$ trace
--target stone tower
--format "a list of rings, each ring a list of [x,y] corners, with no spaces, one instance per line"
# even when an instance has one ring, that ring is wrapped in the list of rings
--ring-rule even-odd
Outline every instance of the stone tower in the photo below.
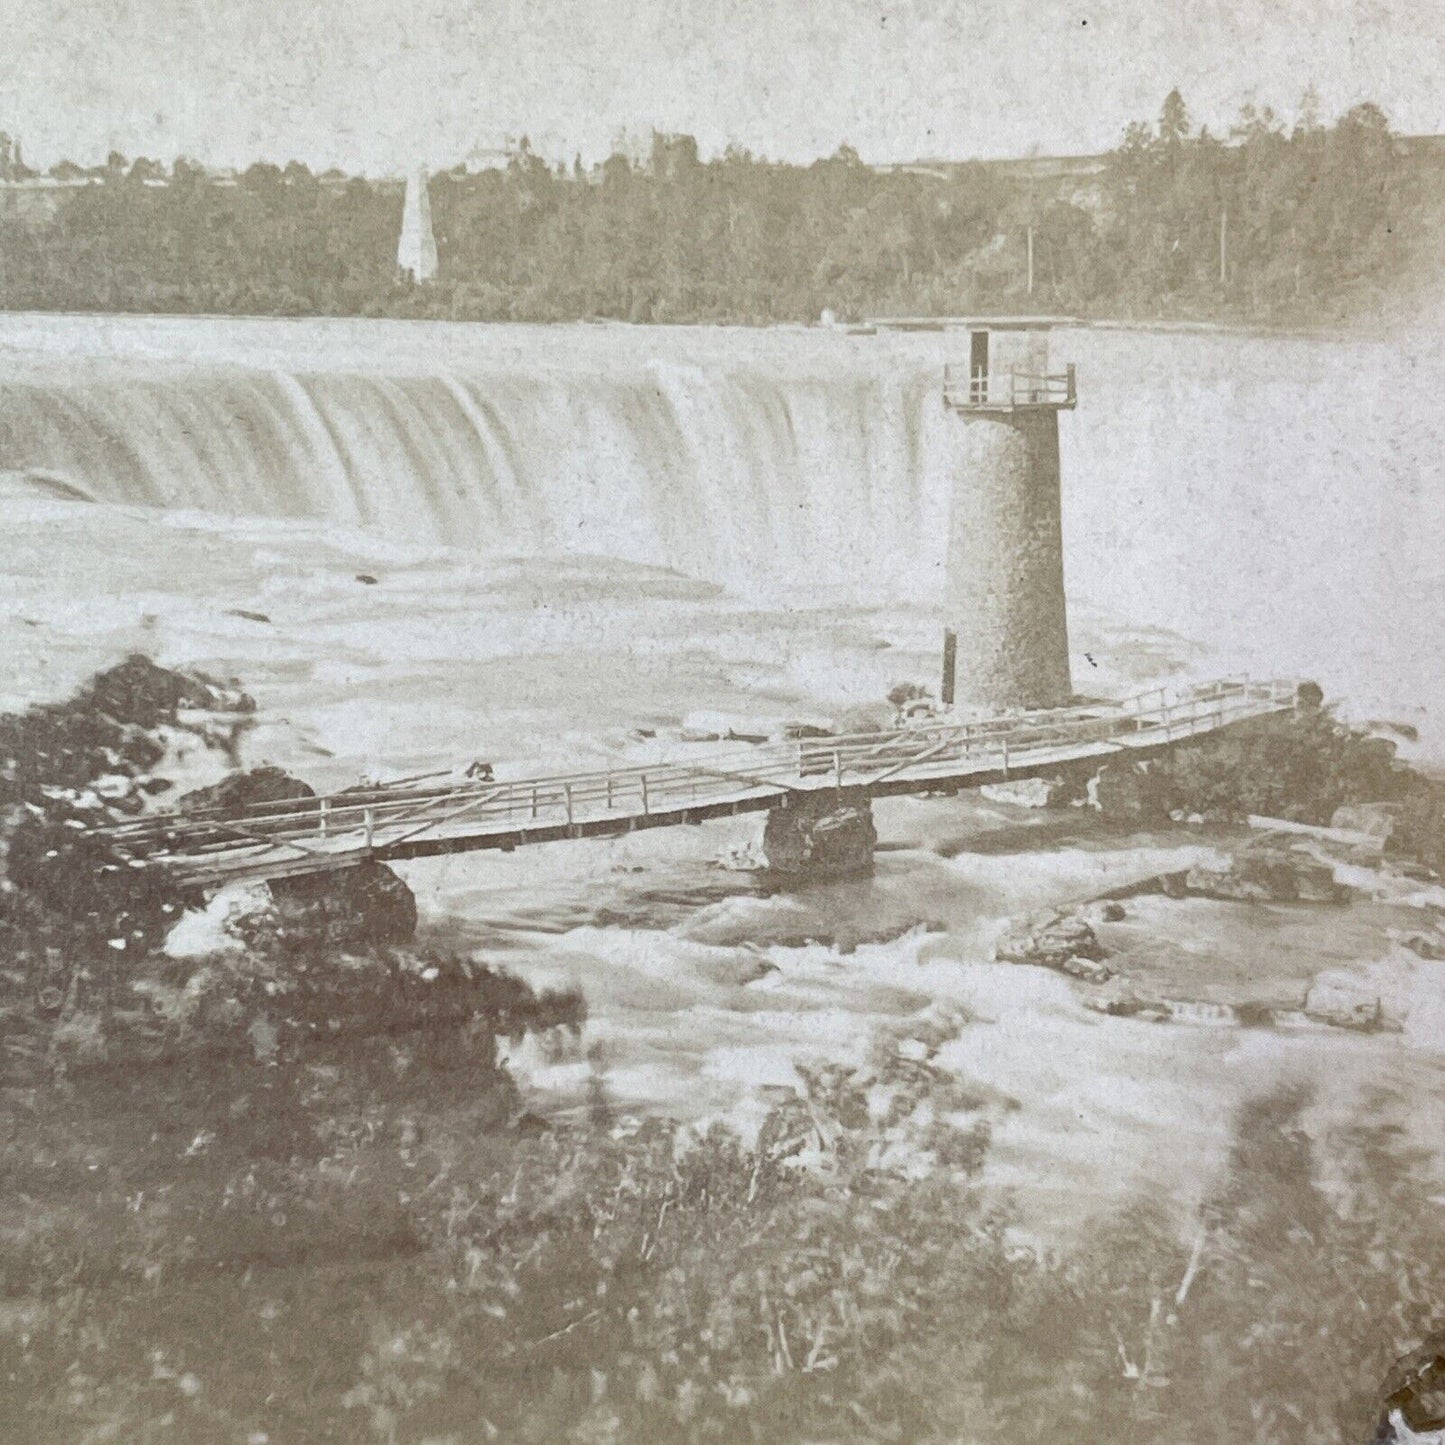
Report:
[[[438,254],[432,226],[427,171],[419,168],[407,178],[401,231],[397,255],[398,274],[417,283],[431,282],[436,277],[438,270]]]
[[[953,694],[959,704],[991,710],[1064,706],[1072,695],[1063,572],[1058,412],[1075,406],[1074,368],[1049,372],[1047,322],[992,321],[969,328],[970,350],[967,367],[946,367],[943,398],[959,429],[952,495],[947,580],[947,624],[957,635],[951,652]]]

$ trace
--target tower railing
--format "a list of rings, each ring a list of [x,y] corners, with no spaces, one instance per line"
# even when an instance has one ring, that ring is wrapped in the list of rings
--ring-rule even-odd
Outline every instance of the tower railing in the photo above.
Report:
[[[960,411],[1010,411],[1032,407],[1073,410],[1076,405],[1076,373],[1074,364],[1069,364],[1063,373],[1034,373],[1016,370],[978,373],[966,364],[947,364],[944,369],[943,398],[946,407]]]

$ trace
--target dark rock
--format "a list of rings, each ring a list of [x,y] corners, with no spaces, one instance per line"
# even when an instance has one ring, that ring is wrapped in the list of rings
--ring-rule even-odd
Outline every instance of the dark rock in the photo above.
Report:
[[[266,613],[241,608],[227,609],[226,615],[265,624],[270,624],[272,620]]]
[[[784,723],[781,734],[785,740],[800,740],[819,739],[835,735],[833,728],[803,721],[789,721]]]
[[[312,799],[317,795],[310,786],[274,766],[264,766],[247,771],[232,773],[217,783],[185,794],[177,801],[177,807],[184,813],[215,809],[229,816],[238,815],[254,805],[287,803]]]
[[[378,578],[373,575],[365,573],[358,573],[355,577],[356,581],[365,585],[378,585]]]
[[[96,675],[68,701],[33,707],[20,714],[0,716],[0,804],[19,804],[0,815],[0,847],[6,877],[4,923],[11,957],[43,957],[52,946],[76,956],[105,960],[104,977],[153,948],[194,898],[91,835],[89,831],[144,810],[146,796],[170,786],[150,773],[166,752],[156,730],[162,726],[192,727],[193,716],[253,706],[243,693],[202,674],[171,671],[138,654]]]
[[[68,706],[73,711],[98,711],[120,722],[147,729],[175,719],[178,712],[185,709],[218,710],[254,713],[255,701],[233,684],[225,684],[198,672],[182,672],[161,667],[142,654],[131,654],[121,663],[96,675]]]
[[[1137,763],[1109,763],[1102,768],[1089,785],[1088,796],[1105,816],[1135,821],[1165,821],[1168,817],[1167,802],[1144,766]]]
[[[253,926],[284,947],[295,948],[324,944],[342,948],[387,946],[407,942],[414,936],[417,922],[416,901],[410,889],[392,869],[374,861],[334,872],[272,880],[268,887],[274,903],[274,911]]]
[[[14,891],[5,898],[18,931],[12,952],[17,953],[48,936],[84,950],[132,955],[154,946],[177,920],[189,899],[155,870],[133,868],[75,825],[109,822],[107,815],[73,810],[63,814],[28,813],[18,820],[6,839],[5,876]]]
[[[1222,865],[1198,864],[1183,875],[1182,886],[1185,895],[1228,901],[1282,902],[1343,902],[1349,897],[1349,890],[1337,884],[1331,867],[1299,853],[1275,849],[1255,849],[1237,855]]]
[[[154,731],[162,725],[194,728],[197,715],[254,711],[254,702],[237,688],[196,673],[183,673],[161,668],[142,655],[133,655],[117,666],[98,674],[69,701],[35,706],[20,714],[0,715],[0,803],[18,801],[42,803],[57,789],[80,791],[100,778],[147,773],[161,760],[166,750]],[[241,725],[231,719],[233,732]],[[203,728],[202,739],[212,741]]]
[[[1061,971],[1070,976],[1094,984],[1102,984],[1107,982],[1114,976],[1114,972],[1106,963],[1072,954],[1059,966]]]
[[[793,795],[788,805],[769,810],[762,846],[770,868],[774,873],[816,879],[871,873],[877,837],[870,804],[866,798],[849,802],[830,790]]]

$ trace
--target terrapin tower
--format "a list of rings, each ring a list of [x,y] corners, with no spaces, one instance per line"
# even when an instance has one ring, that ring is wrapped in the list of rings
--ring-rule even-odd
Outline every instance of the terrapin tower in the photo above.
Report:
[[[1072,694],[1063,573],[1058,412],[1075,408],[1074,366],[1058,374],[1049,372],[1047,322],[994,321],[969,327],[970,350],[967,367],[945,367],[943,399],[960,430],[953,481],[947,578],[948,625],[953,635],[945,640],[944,700],[991,709],[1040,708],[1064,705]]]
[[[397,255],[398,274],[419,284],[434,280],[438,271],[438,254],[432,226],[427,171],[419,168],[407,177],[402,223]]]

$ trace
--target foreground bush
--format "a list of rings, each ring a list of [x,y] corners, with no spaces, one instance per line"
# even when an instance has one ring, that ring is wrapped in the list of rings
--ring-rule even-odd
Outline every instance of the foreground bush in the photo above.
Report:
[[[1302,1124],[1309,1100],[1288,1090],[1257,1099],[1239,1115],[1229,1166],[1201,1216],[1187,1227],[1155,1210],[1133,1207],[1095,1225],[1082,1246],[1052,1258],[1018,1247],[974,1181],[985,1139],[949,1124],[959,1155],[935,1150],[922,1177],[879,1152],[889,1128],[846,1079],[813,1079],[808,1097],[774,1114],[753,1147],[717,1130],[686,1148],[663,1122],[619,1133],[588,1126],[480,1131],[464,1104],[419,1131],[406,1089],[384,1103],[363,1088],[312,1084],[297,1097],[309,1142],[281,1160],[232,1155],[218,1196],[191,1193],[173,1164],[172,1203],[156,1218],[143,1206],[128,1238],[130,1283],[43,1270],[0,1319],[0,1415],[20,1439],[385,1441],[925,1441],[1025,1445],[1048,1439],[1170,1445],[1325,1445],[1368,1440],[1388,1362],[1445,1318],[1445,1240],[1422,1166],[1378,1131],[1334,1141],[1329,1179]],[[302,1247],[287,1255],[265,1241],[289,1229]],[[413,1087],[434,1087],[430,1064],[415,1063]],[[120,1236],[92,1230],[93,1252]]]

